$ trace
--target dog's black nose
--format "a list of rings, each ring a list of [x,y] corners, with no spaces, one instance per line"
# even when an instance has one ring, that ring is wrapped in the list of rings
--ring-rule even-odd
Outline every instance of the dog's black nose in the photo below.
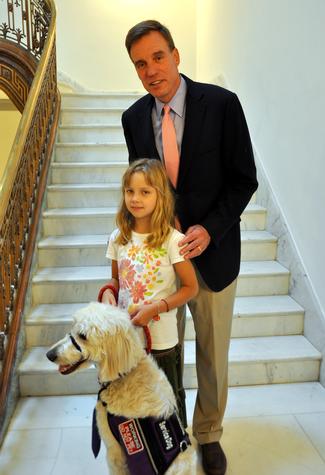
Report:
[[[57,355],[55,349],[53,349],[49,350],[46,354],[47,358],[51,361],[54,362],[56,359]]]

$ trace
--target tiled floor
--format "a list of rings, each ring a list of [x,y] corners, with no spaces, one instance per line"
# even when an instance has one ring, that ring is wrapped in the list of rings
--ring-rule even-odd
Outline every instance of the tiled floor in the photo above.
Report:
[[[222,444],[227,454],[229,465],[227,475],[325,475],[325,389],[316,382],[299,384],[230,388]],[[103,447],[97,460],[93,458],[90,446],[90,434],[91,416],[96,396],[63,396],[59,397],[25,398],[21,399],[18,405],[7,436],[0,452],[0,475],[107,475],[104,451]],[[195,392],[189,390],[187,401],[189,415],[193,410]],[[198,469],[197,474],[203,473]]]

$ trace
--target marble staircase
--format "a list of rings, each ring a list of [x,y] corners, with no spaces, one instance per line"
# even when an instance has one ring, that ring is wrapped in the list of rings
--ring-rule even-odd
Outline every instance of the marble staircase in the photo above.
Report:
[[[120,197],[120,180],[127,163],[127,153],[120,122],[121,112],[139,96],[135,94],[63,94],[60,125],[47,193],[47,201],[42,223],[43,233],[38,245],[38,267],[32,280],[32,310],[25,316],[26,352],[19,367],[21,396],[96,393],[97,385],[95,370],[91,369],[64,377],[57,372],[56,367],[46,359],[45,354],[48,347],[64,335],[71,325],[73,312],[87,302],[96,299],[97,291],[109,277],[109,266],[104,256],[108,236],[114,225],[116,207]],[[266,210],[257,204],[254,196],[242,216],[242,261],[234,313],[230,354],[229,385],[235,386],[313,381],[318,381],[321,355],[303,336],[304,311],[288,294],[290,276],[288,270],[276,261],[277,239],[266,231]],[[184,384],[188,388],[196,388],[195,359],[195,336],[192,320],[188,314],[186,331]]]

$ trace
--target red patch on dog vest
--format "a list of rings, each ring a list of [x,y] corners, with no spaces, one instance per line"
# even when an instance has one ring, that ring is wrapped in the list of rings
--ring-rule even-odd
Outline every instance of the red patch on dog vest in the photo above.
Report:
[[[142,440],[137,429],[134,419],[132,419],[118,425],[118,429],[121,435],[124,444],[129,455],[135,454],[144,450],[144,446],[143,445]]]

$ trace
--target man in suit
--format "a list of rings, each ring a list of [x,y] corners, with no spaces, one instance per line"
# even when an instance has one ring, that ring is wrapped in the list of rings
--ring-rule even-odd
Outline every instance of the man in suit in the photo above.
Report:
[[[196,359],[198,390],[193,420],[193,434],[200,446],[205,473],[209,475],[223,475],[226,471],[227,461],[219,441],[222,434],[222,422],[226,405],[228,386],[228,355],[234,299],[240,264],[240,216],[257,187],[256,172],[250,138],[244,115],[236,94],[217,86],[195,82],[178,72],[180,58],[169,30],[157,21],[147,20],[136,25],[126,34],[126,47],[140,79],[148,93],[123,113],[122,120],[130,161],[145,157],[162,160],[165,164],[164,143],[162,135],[163,107],[168,103],[175,130],[179,156],[178,175],[174,187],[176,202],[176,217],[185,236],[182,242],[182,253],[194,263],[200,286],[199,295],[189,303],[196,331]],[[185,321],[183,312],[179,314],[179,342],[183,344]]]

